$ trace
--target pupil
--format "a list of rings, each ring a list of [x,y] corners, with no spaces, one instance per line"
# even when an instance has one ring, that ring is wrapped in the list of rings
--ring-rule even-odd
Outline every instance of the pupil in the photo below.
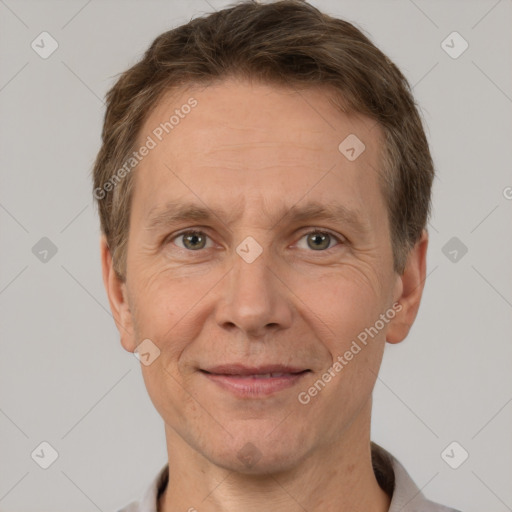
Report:
[[[316,248],[321,247],[322,242],[326,242],[324,241],[327,240],[327,235],[317,234],[312,236],[313,239],[317,240],[317,241],[313,242]],[[319,243],[317,243],[318,240],[319,238]]]
[[[198,247],[195,245],[202,237],[200,235],[196,234],[192,234],[187,236],[186,237],[187,243],[191,244],[193,249]]]

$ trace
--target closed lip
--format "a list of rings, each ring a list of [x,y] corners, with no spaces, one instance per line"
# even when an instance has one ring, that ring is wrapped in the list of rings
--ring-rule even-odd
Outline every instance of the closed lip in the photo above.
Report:
[[[310,370],[306,368],[277,364],[268,364],[257,366],[248,366],[240,364],[227,364],[223,365],[213,366],[205,369],[201,368],[201,371],[211,374],[217,375],[238,376],[260,375],[271,374],[299,374]]]

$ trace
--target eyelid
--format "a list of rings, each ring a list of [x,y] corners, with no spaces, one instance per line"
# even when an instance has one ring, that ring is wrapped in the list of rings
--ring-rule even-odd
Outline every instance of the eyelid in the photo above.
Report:
[[[318,227],[314,227],[312,228],[308,228],[308,231],[304,232],[302,236],[313,233],[319,233],[328,234],[339,241],[340,242],[344,243],[348,243],[348,239],[345,236],[325,228]]]
[[[179,231],[163,237],[162,246],[173,241],[177,238],[188,233],[194,233],[196,232],[205,235],[213,241],[213,238],[208,234],[209,228],[205,226],[196,226],[185,228]],[[314,233],[318,233],[327,234],[335,239],[340,244],[348,245],[350,242],[345,236],[322,227],[311,227],[309,228],[303,228],[308,230],[304,231],[294,245],[300,241],[305,236]],[[178,246],[175,246],[179,249],[189,252],[195,252],[193,251],[189,251]],[[320,252],[327,252],[325,251],[317,251]]]
[[[317,227],[313,227],[311,228],[307,228],[307,231],[303,232],[297,241],[294,245],[298,243],[304,236],[315,233],[326,234],[335,239],[338,243],[338,245],[348,245],[350,242],[345,236],[325,228]],[[331,247],[323,251],[310,251],[313,252],[319,252],[317,253],[327,252],[335,247]]]
[[[193,227],[185,228],[177,232],[172,233],[163,237],[162,245],[165,245],[186,234],[191,233],[199,233],[205,235],[213,241],[212,237],[208,233],[208,228],[205,226],[195,226]],[[176,246],[180,249],[185,250],[180,247]],[[192,250],[187,252],[193,252]]]

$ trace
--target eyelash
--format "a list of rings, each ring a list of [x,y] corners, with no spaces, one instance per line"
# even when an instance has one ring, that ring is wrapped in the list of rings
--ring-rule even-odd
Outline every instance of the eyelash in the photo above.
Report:
[[[348,244],[348,240],[344,237],[340,235],[335,234],[331,231],[320,228],[311,228],[310,230],[302,234],[299,240],[300,240],[308,235],[313,234],[329,235],[330,237],[335,239],[339,244],[344,245]],[[187,229],[165,238],[163,243],[165,245],[173,241],[181,236],[188,234],[197,234],[204,235],[208,237],[210,236],[199,228],[193,229],[189,228]],[[177,246],[180,250],[192,253],[195,252],[201,252],[201,249],[195,251],[187,249]],[[310,252],[327,252],[334,247],[329,247],[328,249],[316,251],[311,250]]]

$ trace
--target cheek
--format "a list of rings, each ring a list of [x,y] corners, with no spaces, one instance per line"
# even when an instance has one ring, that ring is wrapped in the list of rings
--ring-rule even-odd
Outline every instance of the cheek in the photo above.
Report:
[[[138,280],[133,289],[136,303],[134,314],[134,320],[138,328],[137,336],[141,339],[150,338],[160,349],[160,364],[174,373],[182,353],[190,345],[190,341],[200,336],[202,326],[208,313],[204,306],[208,301],[208,293],[213,291],[220,277],[212,272],[199,276],[191,276],[187,277],[171,275],[171,271],[160,271],[151,273],[147,270],[140,272]]]
[[[344,276],[338,274],[329,278],[309,282],[307,287],[303,285],[302,289],[296,288],[298,296],[303,297],[304,307],[300,314],[306,318],[318,344],[322,345],[327,356],[323,359],[324,367],[308,385],[315,385],[315,378],[327,383],[324,390],[322,382],[315,387],[323,389],[322,394],[323,398],[317,405],[335,402],[345,410],[354,410],[367,400],[372,391],[381,361],[385,343],[385,334],[387,323],[379,319],[386,310],[386,301],[381,294],[376,293],[377,288],[369,280],[357,278],[361,273],[347,272]]]
[[[384,310],[386,301],[383,297],[382,289],[375,276],[373,279],[364,278],[362,273],[351,269],[346,268],[335,274],[327,275],[320,279],[305,281],[297,280],[293,288],[306,306],[305,311],[310,310],[307,314],[314,326],[314,331],[331,349],[331,354],[335,348],[337,353],[345,350],[352,340],[357,338],[358,334],[374,324]]]
[[[149,396],[156,409],[164,418],[174,417],[180,414],[181,407],[186,406],[192,415],[196,404],[188,394],[182,391],[188,388],[187,375],[183,375],[178,366],[183,353],[190,345],[190,341],[199,336],[201,324],[198,320],[197,313],[200,309],[200,299],[210,287],[203,290],[202,286],[194,280],[172,277],[161,272],[150,275],[139,274],[140,278],[135,289],[136,304],[135,313],[138,339],[149,339],[158,347],[159,355],[149,366],[141,365],[142,373]],[[169,397],[180,397],[180,400],[170,400]]]
[[[190,388],[190,384],[184,379],[176,375],[175,371],[168,367],[165,362],[165,355],[163,354],[149,366],[142,366],[142,373],[146,389],[149,397],[155,408],[163,419],[170,425],[176,426],[184,420],[184,411],[186,411],[186,422],[190,424],[194,424],[196,420],[201,420],[201,400],[193,393],[186,391]],[[199,424],[204,423],[204,417],[202,421],[198,421]]]

